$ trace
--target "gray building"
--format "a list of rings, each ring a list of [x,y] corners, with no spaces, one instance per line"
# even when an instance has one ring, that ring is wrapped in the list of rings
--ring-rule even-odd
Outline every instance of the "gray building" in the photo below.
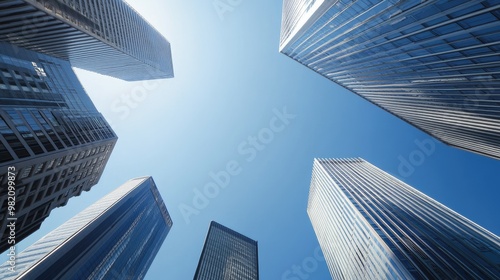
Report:
[[[165,78],[173,77],[171,50],[169,42],[140,15],[123,0],[92,1],[85,0],[6,0],[0,3],[0,41],[6,41],[18,46],[51,56],[70,61],[72,66],[125,80],[132,81]]]
[[[257,242],[237,232],[217,223],[212,221],[205,241],[198,265],[194,278],[194,280],[259,280],[258,257],[258,246]]]
[[[164,203],[152,178],[147,176],[130,180],[81,212],[27,248],[17,256],[15,272],[9,271],[10,265],[7,261],[0,268],[0,279],[143,279],[172,226],[172,221]]]
[[[280,52],[336,83],[447,144],[493,158],[500,159],[500,52],[500,3],[495,0],[472,1],[466,0],[443,1],[433,0],[380,0],[337,1],[317,0],[284,0],[280,44]]]
[[[333,279],[497,279],[500,274],[500,238],[492,233],[408,185],[381,170],[362,159],[315,159],[313,169],[307,211]]]
[[[71,197],[80,195],[82,191],[87,191],[99,181],[116,142],[117,137],[109,125],[90,100],[67,61],[23,49],[0,41],[0,184],[5,187],[0,188],[0,220],[1,226],[0,253],[15,244],[9,243],[10,229],[6,226],[15,218],[15,241],[18,242],[38,229],[53,208],[64,206]],[[8,211],[11,202],[15,202],[14,211]],[[6,187],[15,184],[12,192]]]

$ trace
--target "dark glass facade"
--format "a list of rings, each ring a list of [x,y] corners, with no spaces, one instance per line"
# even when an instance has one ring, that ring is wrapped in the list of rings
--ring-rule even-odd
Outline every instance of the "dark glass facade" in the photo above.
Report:
[[[500,159],[500,55],[500,3],[495,0],[472,1],[466,0],[451,1],[435,0],[428,1],[412,0],[401,1],[391,0],[327,1],[323,0],[284,0],[280,52],[371,102],[449,145],[494,158]]]
[[[10,230],[5,226],[10,222],[6,218],[16,218],[16,242],[20,241],[37,229],[53,208],[64,206],[71,197],[80,195],[81,191],[87,191],[98,182],[118,138],[101,114],[97,110],[79,82],[67,61],[26,50],[0,41],[0,182],[3,187],[0,190],[0,218],[1,228],[0,251],[6,250],[10,246],[7,240]],[[8,167],[15,168],[15,215],[8,215]]]
[[[173,70],[170,43],[129,5],[125,1],[117,0],[98,1],[84,0],[7,0],[0,2],[0,41],[6,41],[18,46],[65,60],[69,60],[72,66],[125,80],[132,81],[165,78],[173,77]]]
[[[500,272],[500,238],[492,233],[422,193],[362,159],[316,159],[314,163],[307,210],[333,279],[498,279]]]
[[[212,221],[205,241],[203,249],[194,278],[194,280],[259,280],[258,259],[258,246],[257,242],[239,233],[217,223]]]
[[[8,271],[9,264],[5,263],[0,269],[0,279],[143,279],[148,269],[172,226],[172,221],[163,201],[151,176],[130,180],[59,227],[42,238],[19,254],[16,263],[16,274]]]

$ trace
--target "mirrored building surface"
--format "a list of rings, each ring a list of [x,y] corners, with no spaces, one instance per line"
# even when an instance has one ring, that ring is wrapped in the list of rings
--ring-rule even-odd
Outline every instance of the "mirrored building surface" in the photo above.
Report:
[[[172,226],[172,221],[164,203],[152,178],[147,176],[130,180],[81,212],[33,244],[17,256],[15,272],[9,271],[10,264],[4,263],[0,268],[0,279],[135,279],[143,279]]]
[[[284,0],[280,44],[280,52],[318,73],[449,145],[494,158],[500,159],[500,55],[500,3],[495,0],[472,1],[466,0],[443,1],[439,0],[377,0],[339,1],[316,0]]]
[[[21,47],[62,59],[70,61],[72,66],[125,80],[132,81],[167,78],[173,77],[173,70],[170,43],[136,11],[122,0],[93,1],[87,0],[6,0],[0,3],[0,41],[5,41]]]
[[[307,211],[333,279],[497,279],[500,274],[500,238],[492,233],[422,193],[360,158],[352,159],[315,159],[313,169]]]
[[[215,279],[222,280],[259,280],[258,257],[258,246],[257,242],[237,232],[217,223],[212,221],[207,235],[194,278],[194,280],[211,280]]]

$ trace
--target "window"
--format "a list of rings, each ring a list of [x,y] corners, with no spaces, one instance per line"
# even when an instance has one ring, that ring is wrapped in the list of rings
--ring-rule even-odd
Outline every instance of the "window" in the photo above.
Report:
[[[26,167],[23,171],[20,177],[20,179],[24,179],[24,178],[28,177],[33,167],[34,166],[28,166],[30,167]]]
[[[40,163],[42,164],[39,164],[36,168],[34,172],[35,175],[41,173],[43,169],[44,165],[44,163]]]

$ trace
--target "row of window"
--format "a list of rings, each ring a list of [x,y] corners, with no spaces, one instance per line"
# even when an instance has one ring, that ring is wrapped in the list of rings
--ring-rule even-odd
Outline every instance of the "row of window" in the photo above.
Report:
[[[75,119],[63,118],[61,125],[56,119],[49,110],[38,111],[20,110],[18,111],[6,110],[12,122],[22,138],[25,144],[18,138],[11,127],[10,128],[4,118],[0,116],[0,132],[7,143],[11,147],[18,158],[31,156],[29,150],[36,155],[54,151],[57,149],[65,149],[63,142],[67,147],[113,138],[114,134],[110,128],[101,117],[82,117]],[[0,158],[0,162],[6,162],[15,158],[11,155]],[[1,152],[6,154],[9,152],[3,148]],[[18,112],[22,112],[21,116]]]
[[[8,92],[7,90],[16,91],[15,96],[19,98],[21,96],[19,90],[25,93],[25,98],[32,98],[36,96],[36,98],[43,98],[39,93],[49,94],[48,85],[41,79],[39,75],[34,75],[34,73],[29,73],[25,71],[16,70],[4,68],[0,68],[0,88],[6,91],[0,91],[0,97],[9,97],[11,96],[6,96]],[[33,93],[37,94],[39,95],[33,95]]]
[[[59,193],[62,189],[66,189],[69,185],[87,178],[91,179],[85,184],[89,186],[94,184],[99,174],[103,169],[105,160],[108,156],[112,145],[104,145],[48,161],[40,164],[29,166],[21,170],[17,178],[16,198],[18,207],[17,213],[28,207],[55,193]],[[60,194],[56,201],[63,201],[71,194],[71,196],[79,195],[82,190],[82,185],[78,188],[69,189],[64,193]],[[46,172],[56,170],[56,171],[49,174],[44,177],[25,182],[22,180]],[[7,202],[3,201],[1,206],[3,214],[7,206]],[[82,162],[76,165],[77,161]],[[90,158],[87,160],[83,159]]]
[[[21,180],[27,177],[36,175],[40,173],[52,170],[54,168],[58,168],[63,165],[66,165],[72,162],[80,161],[83,159],[99,154],[106,152],[106,154],[98,158],[94,158],[78,165],[70,168],[69,171],[70,175],[73,171],[77,172],[81,168],[86,168],[86,167],[96,163],[97,161],[101,162],[109,152],[111,146],[110,144],[104,145],[90,149],[78,152],[54,159],[35,165],[29,166],[25,168],[19,173],[20,175],[18,178]]]

